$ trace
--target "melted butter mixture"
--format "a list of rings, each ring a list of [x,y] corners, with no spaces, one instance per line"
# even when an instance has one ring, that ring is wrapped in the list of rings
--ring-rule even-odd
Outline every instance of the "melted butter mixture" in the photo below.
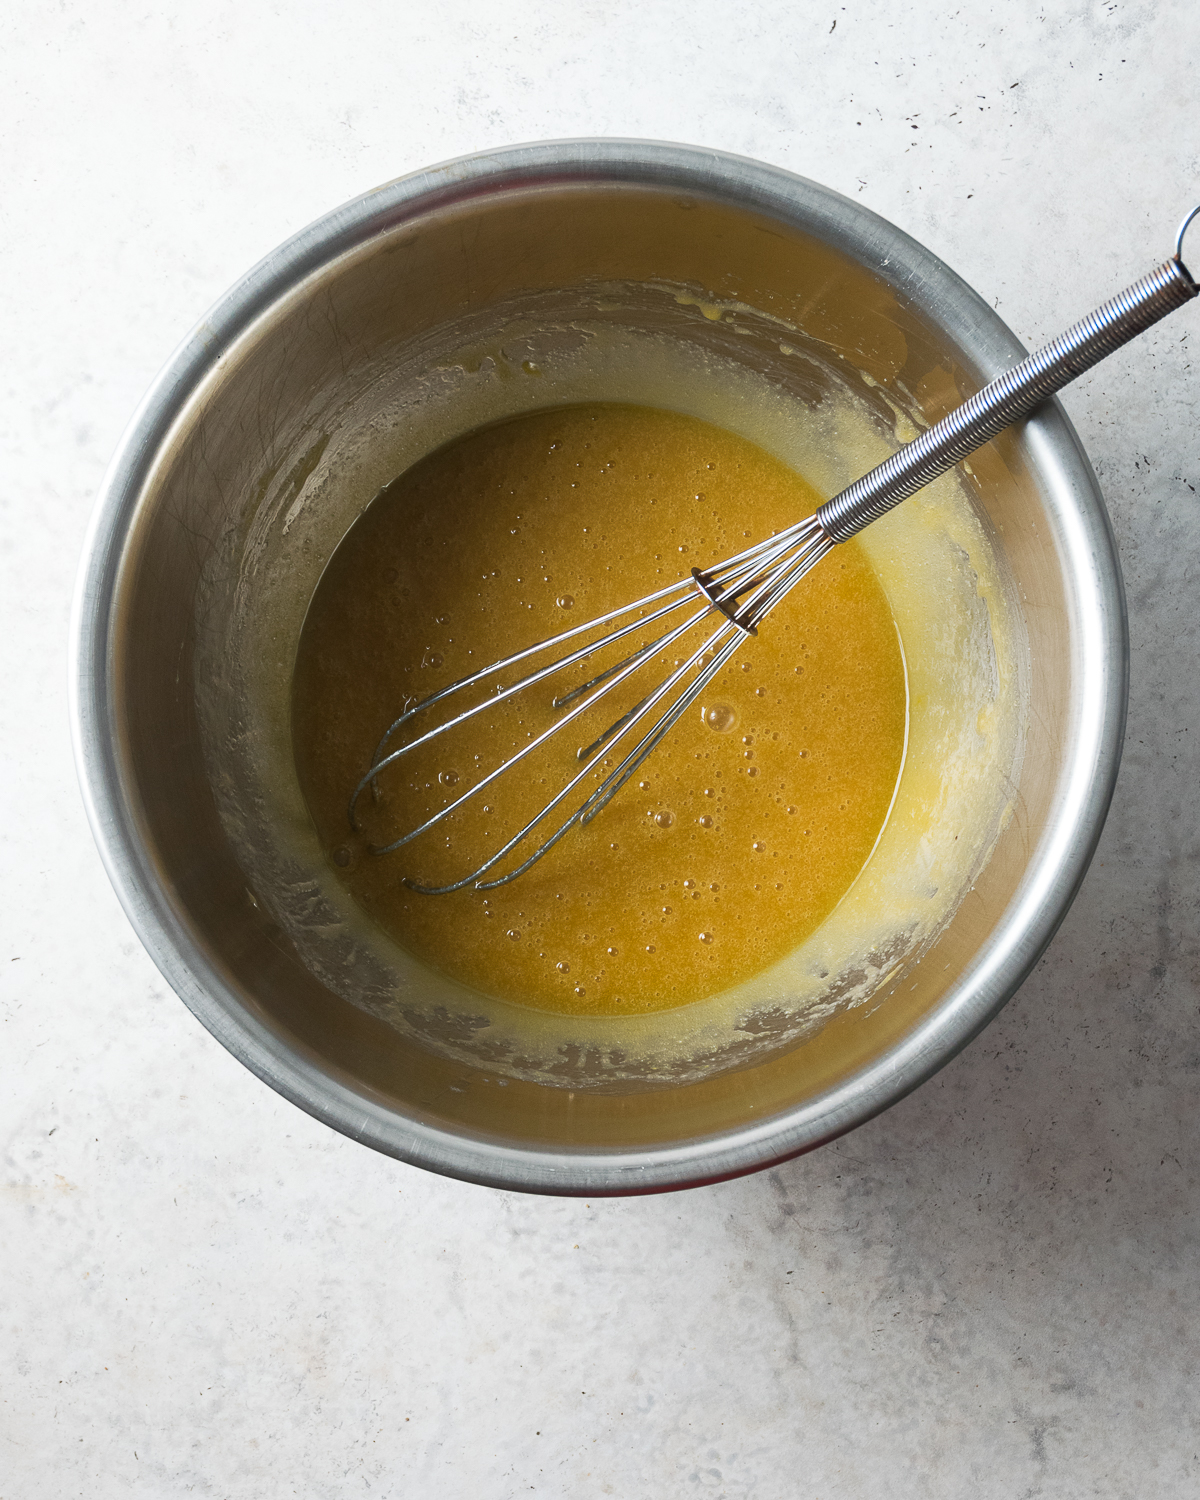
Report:
[[[349,831],[347,802],[386,728],[406,705],[494,660],[728,556],[813,510],[821,498],[792,470],[743,438],[688,416],[645,407],[599,404],[540,411],[468,434],[409,469],[379,495],[342,541],[314,593],[300,642],[292,690],[293,745],[299,780],[331,866],[372,918],[421,961],[488,995],[554,1012],[611,1016],[669,1009],[722,992],[778,962],[818,928],[857,878],[885,823],[903,760],[906,726],[905,667],[887,598],[858,543],[842,544],[796,588],[593,823],[570,834],[511,886],[428,897],[408,889],[402,877],[437,883],[458,879],[491,855],[579,768],[574,754],[661,680],[678,656],[661,657],[437,827],[392,855],[369,853],[434,814],[555,720],[549,700],[630,650],[641,638],[480,716],[389,769],[360,801],[361,834]],[[558,821],[596,784],[585,779]]]

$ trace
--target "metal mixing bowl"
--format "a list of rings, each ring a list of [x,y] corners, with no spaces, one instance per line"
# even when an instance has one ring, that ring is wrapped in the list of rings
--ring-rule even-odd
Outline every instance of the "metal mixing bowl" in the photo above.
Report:
[[[677,146],[606,140],[529,145],[464,159],[386,185],[336,210],[279,248],[225,295],[170,361],[139,408],[108,473],[87,541],[73,625],[73,723],[80,778],[97,843],[128,915],[163,974],[206,1027],[266,1083],[337,1130],[407,1161],[458,1177],[513,1189],[586,1195],[664,1190],[749,1172],[831,1140],[893,1103],[944,1064],[994,1016],[1030,971],[1074,897],[1100,833],[1117,770],[1126,702],[1127,642],[1121,579],[1101,493],[1072,428],[1055,402],[980,456],[975,486],[1014,581],[1029,642],[1029,725],[1014,813],[985,870],[902,994],[837,1016],[818,1036],[746,1067],[673,1087],[590,1093],[489,1076],[487,1067],[440,1056],[347,1000],[307,965],[265,906],[253,900],[213,794],[197,724],[196,662],[215,658],[200,587],[207,557],[253,521],[255,465],[289,454],[288,482],[302,487],[315,430],[336,427],[342,392],[384,377],[396,352],[433,347],[437,328],[535,288],[560,302],[583,282],[685,282],[768,308],[931,421],[1025,352],[996,314],[940,261],[885,221],[819,185],[749,160]]]

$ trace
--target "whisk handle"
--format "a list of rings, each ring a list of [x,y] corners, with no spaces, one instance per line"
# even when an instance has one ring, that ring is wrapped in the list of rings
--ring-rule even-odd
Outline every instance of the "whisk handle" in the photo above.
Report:
[[[1047,345],[1027,356],[921,435],[818,509],[816,517],[832,541],[843,542],[950,468],[1065,385],[1197,295],[1200,289],[1177,254],[1110,300]]]

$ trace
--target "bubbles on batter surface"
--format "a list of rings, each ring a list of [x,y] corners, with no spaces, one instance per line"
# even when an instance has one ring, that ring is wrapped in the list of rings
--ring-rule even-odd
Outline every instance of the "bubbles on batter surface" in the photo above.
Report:
[[[717,703],[703,707],[702,713],[703,721],[707,727],[718,732],[725,732],[733,728],[737,720],[736,710],[730,705],[726,703]]]

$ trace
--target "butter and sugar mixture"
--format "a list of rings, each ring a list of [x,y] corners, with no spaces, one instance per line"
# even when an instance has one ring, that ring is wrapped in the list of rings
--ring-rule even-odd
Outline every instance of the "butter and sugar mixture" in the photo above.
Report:
[[[292,688],[293,747],[301,786],[331,868],[378,925],[422,962],[485,994],[547,1011],[616,1016],[669,1009],[727,990],[785,958],[823,923],[864,868],[888,815],[904,755],[907,719],[905,663],[888,599],[857,542],[837,546],[771,615],[595,821],[572,831],[527,873],[508,886],[427,897],[403,884],[454,882],[491,856],[580,768],[575,755],[699,645],[702,626],[419,839],[384,857],[371,853],[436,813],[555,722],[551,698],[595,675],[597,661],[527,691],[387,768],[360,801],[361,833],[350,831],[346,806],[385,729],[411,703],[519,649],[721,560],[811,512],[821,499],[792,469],[743,438],[692,417],[649,407],[594,403],[538,411],[469,433],[408,469],[379,495],[346,535],[323,574],[304,623]],[[545,838],[597,783],[585,780],[541,834]],[[537,845],[536,837],[492,874],[503,873]],[[418,716],[404,732],[412,736],[438,721]],[[642,643],[633,636],[606,663]]]

